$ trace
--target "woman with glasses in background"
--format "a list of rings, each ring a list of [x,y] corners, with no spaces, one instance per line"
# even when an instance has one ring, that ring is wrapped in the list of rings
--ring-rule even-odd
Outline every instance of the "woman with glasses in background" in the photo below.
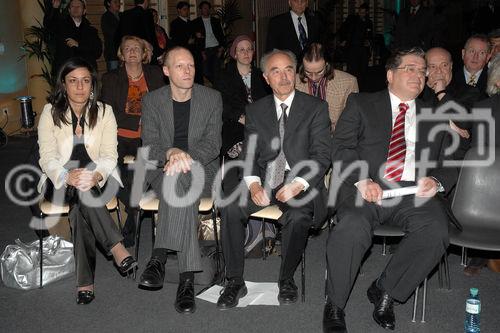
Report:
[[[302,63],[299,68],[298,75],[296,79],[296,89],[327,101],[328,104],[332,133],[335,128],[336,123],[345,106],[346,101],[349,94],[359,92],[356,77],[342,71],[334,69],[331,63],[327,61],[324,47],[318,43],[311,43],[305,51]]]
[[[112,106],[118,125],[118,164],[124,185],[119,194],[119,199],[125,206],[128,215],[123,229],[124,243],[127,248],[133,246],[135,241],[135,219],[136,209],[130,207],[130,194],[133,174],[124,162],[124,157],[130,155],[135,157],[138,149],[141,145],[141,107],[142,97],[147,93],[165,85],[163,73],[159,66],[144,64],[152,53],[148,53],[146,41],[135,36],[123,36],[118,52],[118,57],[122,62],[122,67],[104,74],[102,78],[101,98],[103,102]]]
[[[228,159],[233,159],[237,158],[241,151],[241,147],[244,136],[245,114],[245,106],[267,95],[270,91],[264,80],[261,70],[252,64],[254,53],[253,42],[249,36],[241,35],[234,40],[230,49],[230,55],[232,59],[227,65],[225,69],[220,72],[215,81],[215,88],[220,91],[223,101],[223,117],[222,142],[221,155]],[[233,168],[231,172],[227,173],[224,180],[225,188],[231,188],[234,181],[238,182],[237,171]]]

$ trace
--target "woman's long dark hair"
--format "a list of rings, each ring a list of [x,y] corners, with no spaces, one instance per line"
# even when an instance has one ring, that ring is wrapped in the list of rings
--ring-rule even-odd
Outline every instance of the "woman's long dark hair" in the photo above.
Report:
[[[94,67],[85,60],[78,57],[68,59],[63,65],[62,65],[58,73],[56,84],[54,89],[47,99],[48,102],[52,104],[52,116],[55,125],[59,127],[63,124],[67,125],[71,123],[71,118],[66,117],[66,112],[70,106],[65,86],[64,84],[66,75],[78,68],[85,68],[90,72],[92,81],[91,95],[82,111],[83,112],[82,116],[85,120],[85,113],[88,108],[88,125],[91,129],[96,125],[98,112],[98,106],[97,102],[98,98],[97,79],[97,73]]]

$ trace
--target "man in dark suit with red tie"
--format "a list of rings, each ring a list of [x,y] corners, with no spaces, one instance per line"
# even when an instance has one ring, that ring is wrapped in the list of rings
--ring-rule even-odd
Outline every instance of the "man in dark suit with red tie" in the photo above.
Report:
[[[270,51],[274,49],[289,50],[294,53],[299,63],[301,62],[303,51],[310,43],[316,42],[320,42],[320,27],[317,18],[306,13],[308,4],[308,0],[289,0],[290,11],[271,18],[267,31],[266,51]]]
[[[422,49],[415,48],[398,52],[387,61],[387,72],[388,90],[375,93],[351,95],[337,125],[334,135],[332,160],[333,168],[330,198],[336,194],[335,208],[338,222],[332,230],[327,243],[327,259],[328,277],[327,286],[328,300],[325,306],[323,324],[324,332],[346,332],[344,309],[363,257],[372,244],[372,234],[374,227],[383,224],[401,226],[406,234],[380,277],[372,283],[367,292],[369,301],[374,304],[373,318],[382,328],[395,329],[394,301],[404,302],[440,260],[448,245],[448,214],[440,195],[452,188],[456,175],[456,169],[445,169],[438,164],[442,159],[442,151],[449,133],[441,131],[432,139],[427,136],[434,124],[423,120],[421,110],[424,105],[416,98],[425,86],[426,63]],[[417,193],[382,201],[383,190],[391,187],[417,186]],[[423,161],[437,162],[436,166],[422,165]],[[361,168],[347,169],[355,163],[361,164]]]

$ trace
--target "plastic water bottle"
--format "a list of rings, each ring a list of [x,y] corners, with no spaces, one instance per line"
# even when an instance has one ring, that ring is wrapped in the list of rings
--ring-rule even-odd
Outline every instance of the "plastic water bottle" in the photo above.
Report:
[[[479,297],[477,288],[471,288],[469,297],[466,302],[466,306],[465,329],[465,333],[480,333],[480,319],[481,303]]]

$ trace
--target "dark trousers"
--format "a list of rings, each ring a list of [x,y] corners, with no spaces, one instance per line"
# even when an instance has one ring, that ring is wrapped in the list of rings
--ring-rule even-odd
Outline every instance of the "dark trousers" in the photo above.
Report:
[[[69,218],[71,230],[71,238],[74,248],[77,282],[77,287],[87,286],[94,283],[96,256],[96,241],[107,254],[112,248],[123,239],[109,212],[106,207],[106,204],[116,192],[114,189],[119,187],[118,183],[114,178],[109,177],[107,186],[114,186],[111,196],[101,198],[102,204],[97,207],[93,207],[85,205],[85,197],[91,195],[96,196],[102,192],[97,186],[86,192],[79,192],[76,188],[69,186],[54,191],[52,181],[47,180],[47,189],[44,194],[46,199],[51,201],[60,203],[61,199],[66,203],[70,205]]]
[[[276,189],[272,194],[271,204],[278,204],[283,213],[279,223],[282,223],[282,260],[280,270],[279,280],[293,278],[294,273],[301,259],[302,253],[305,248],[307,241],[309,229],[313,224],[313,211],[314,205],[312,200],[300,207],[291,207],[287,205],[276,201],[275,197]],[[221,209],[221,241],[226,267],[226,274],[228,278],[243,278],[244,268],[244,252],[245,230],[250,215],[264,208],[254,204],[249,195],[247,205],[243,207],[239,206],[239,200]],[[307,195],[307,191],[302,194]]]
[[[390,296],[399,301],[404,302],[437,264],[448,246],[448,218],[442,202],[435,198],[425,201],[425,198],[416,198],[412,196],[404,196],[401,202],[393,207],[364,202],[361,207],[355,207],[353,203],[343,203],[337,210],[338,224],[331,230],[327,243],[327,264],[328,274],[327,289],[330,300],[339,307],[344,308],[357,275],[363,257],[372,244],[372,234],[374,226],[381,224],[401,226],[406,234],[400,243],[396,252],[392,256],[379,279],[379,284]]]
[[[206,48],[204,52],[205,52],[205,59],[203,63],[203,73],[208,80],[212,83],[214,82],[215,74],[220,70],[221,62],[218,56],[218,52],[219,46],[216,47]]]

